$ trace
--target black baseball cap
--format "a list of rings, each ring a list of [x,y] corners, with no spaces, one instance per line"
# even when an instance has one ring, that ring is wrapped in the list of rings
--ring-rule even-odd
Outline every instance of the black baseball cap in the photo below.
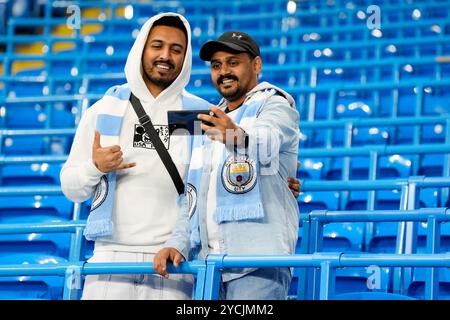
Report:
[[[260,51],[259,47],[257,43],[251,36],[246,33],[239,31],[228,31],[224,33],[216,40],[205,43],[200,50],[200,58],[205,61],[210,61],[213,54],[218,51],[222,51],[236,53],[242,53],[246,52],[250,53],[253,57],[260,56]]]

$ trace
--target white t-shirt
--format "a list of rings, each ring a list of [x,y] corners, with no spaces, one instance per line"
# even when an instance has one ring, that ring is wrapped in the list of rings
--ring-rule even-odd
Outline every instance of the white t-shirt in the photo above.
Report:
[[[218,141],[212,141],[212,163],[210,176],[210,180],[207,198],[207,226],[208,244],[210,253],[220,253],[219,240],[219,226],[213,219],[213,214],[216,207],[217,178],[217,174],[221,174],[221,170],[222,166],[214,165],[223,160],[222,159],[223,149],[223,143]],[[233,120],[234,120],[237,114],[238,108],[226,114]]]

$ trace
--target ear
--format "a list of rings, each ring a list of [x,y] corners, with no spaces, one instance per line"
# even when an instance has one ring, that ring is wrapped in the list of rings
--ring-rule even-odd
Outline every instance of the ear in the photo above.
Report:
[[[260,56],[258,56],[254,58],[253,65],[254,69],[257,74],[261,74],[260,73],[262,69],[262,60]]]

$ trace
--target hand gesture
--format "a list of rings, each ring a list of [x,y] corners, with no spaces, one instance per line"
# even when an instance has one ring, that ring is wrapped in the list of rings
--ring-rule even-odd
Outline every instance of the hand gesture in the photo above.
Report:
[[[100,144],[100,134],[97,130],[95,133],[92,149],[92,158],[95,165],[101,172],[106,173],[117,170],[121,170],[133,167],[137,164],[135,163],[123,163],[123,154],[119,145],[115,145],[103,148]]]

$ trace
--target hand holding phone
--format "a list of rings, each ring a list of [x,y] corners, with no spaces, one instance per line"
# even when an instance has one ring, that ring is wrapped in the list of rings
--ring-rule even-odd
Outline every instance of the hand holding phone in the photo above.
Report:
[[[225,113],[225,111],[215,106],[212,106],[209,115],[201,114],[197,117],[203,121],[201,126],[211,140],[237,145],[241,145],[245,140],[246,135],[244,130],[237,125],[230,116]],[[209,121],[213,125],[204,124]]]
[[[168,117],[169,135],[187,135],[204,134],[201,128],[201,123],[205,123],[209,126],[214,126],[212,123],[198,119],[198,114],[203,114],[210,115],[210,110],[183,110],[179,111],[168,111]]]

